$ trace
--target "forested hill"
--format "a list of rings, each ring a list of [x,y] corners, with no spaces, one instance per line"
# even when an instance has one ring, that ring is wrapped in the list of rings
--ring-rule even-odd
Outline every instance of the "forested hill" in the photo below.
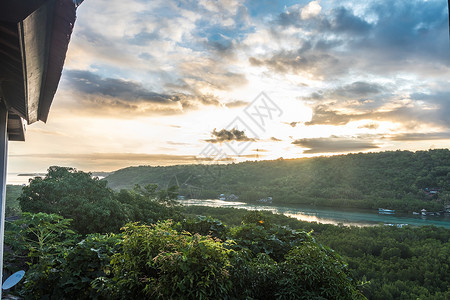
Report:
[[[253,162],[223,165],[183,165],[163,167],[153,167],[145,166],[125,168],[117,171],[106,178],[110,187],[114,189],[131,188],[136,184],[144,185],[154,183],[163,188],[171,186],[179,186],[181,195],[198,198],[217,198],[220,193],[237,195],[241,201],[252,201],[269,196],[273,197],[274,203],[292,203],[313,204],[323,206],[374,208],[382,207],[407,211],[413,211],[422,209],[441,210],[446,205],[450,204],[450,149],[439,149],[418,152],[401,151],[372,153],[364,153],[325,157]]]

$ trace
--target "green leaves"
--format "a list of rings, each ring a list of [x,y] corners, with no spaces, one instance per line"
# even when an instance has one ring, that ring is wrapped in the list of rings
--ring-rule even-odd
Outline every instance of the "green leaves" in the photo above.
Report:
[[[71,168],[58,167],[54,166],[49,168],[45,178],[37,177],[30,181],[28,186],[23,187],[23,191],[19,199],[22,211],[35,213],[39,212],[43,212],[51,214],[55,213],[74,220],[72,224],[73,228],[80,233],[84,234],[96,232],[104,233],[118,231],[120,227],[126,222],[122,207],[118,201],[113,197],[113,191],[106,187],[106,182],[92,177],[90,173],[81,172]]]
[[[111,288],[115,287],[115,297],[122,299],[134,299],[151,297],[165,299],[204,299],[220,298],[228,293],[231,288],[231,282],[227,270],[229,266],[228,251],[219,243],[205,236],[183,234],[173,230],[171,222],[163,222],[153,226],[130,224],[125,227],[123,246],[123,252],[115,255],[112,260],[114,279],[110,283]]]

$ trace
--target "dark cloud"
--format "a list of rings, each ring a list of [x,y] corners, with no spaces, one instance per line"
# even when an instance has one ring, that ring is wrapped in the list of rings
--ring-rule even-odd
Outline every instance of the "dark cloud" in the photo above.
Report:
[[[235,128],[234,128],[230,130],[223,129],[217,132],[215,128],[210,134],[216,138],[212,139],[206,140],[208,142],[215,143],[219,143],[233,141],[255,141],[255,139],[247,137],[244,131],[241,131]]]
[[[361,111],[368,110],[373,110],[383,105],[387,102],[392,100],[393,97],[392,92],[392,87],[364,81],[355,81],[355,82],[334,88],[325,90],[319,90],[304,98],[306,100],[318,103],[319,107],[323,103],[345,104],[346,107]]]
[[[305,28],[311,30],[316,30],[321,33],[331,33],[335,34],[344,33],[349,34],[353,36],[367,34],[373,26],[363,19],[357,16],[350,10],[344,7],[338,7],[332,10],[328,15],[320,14],[314,18],[302,19],[301,16],[302,7],[298,7],[287,12],[281,13],[275,21],[276,24],[285,27],[293,26],[300,28]]]
[[[352,11],[343,7],[340,7],[333,10],[332,13],[331,22],[329,22],[329,31],[341,33],[347,33],[353,36],[358,35],[365,35],[371,30],[372,26],[371,24],[357,16],[354,15]],[[323,24],[327,22],[323,22]]]
[[[339,59],[339,58],[328,53],[323,53],[311,51],[304,51],[300,49],[295,51],[281,51],[268,58],[261,58],[249,57],[249,63],[253,66],[264,66],[274,72],[283,74],[288,73],[299,74],[306,73],[317,76],[334,76],[339,74],[343,75],[348,69],[344,67],[340,67],[342,64]]]
[[[292,121],[294,122],[288,122],[290,123],[283,122],[283,123],[288,125],[294,128],[298,125],[296,124],[303,123],[301,122],[296,122]]]
[[[179,100],[177,96],[166,95],[153,92],[144,87],[142,84],[135,82],[112,78],[104,78],[98,75],[88,71],[76,70],[68,70],[64,72],[64,85],[72,89],[85,94],[94,94],[123,99],[131,102],[139,100],[161,103]]]
[[[303,148],[308,148],[308,150],[304,150],[303,153],[308,153],[312,154],[319,153],[330,153],[347,152],[362,151],[366,150],[379,148],[379,146],[370,141],[366,141],[358,138],[350,138],[342,137],[332,136],[328,138],[312,138],[298,139],[291,143]]]
[[[336,96],[334,97],[342,97],[346,99],[350,99],[355,98],[360,99],[379,94],[387,90],[382,86],[376,83],[371,83],[367,82],[357,81],[339,88],[334,89],[329,92],[330,97]]]
[[[206,43],[205,41],[206,47],[210,50],[211,50],[217,55],[230,58],[234,56],[234,52],[236,48],[236,46],[232,39],[221,34],[215,34],[209,37],[209,38]]]
[[[279,15],[275,21],[272,30],[274,38],[278,39],[280,35],[278,28],[291,27],[300,28],[309,35],[297,37],[300,48],[292,53],[281,52],[263,57],[255,57],[249,61],[254,65],[266,66],[271,70],[281,73],[291,73],[298,74],[301,69],[319,76],[329,78],[350,73],[354,74],[359,73],[385,75],[405,71],[409,73],[425,74],[433,73],[437,75],[447,72],[449,68],[441,68],[441,62],[449,64],[448,45],[448,10],[446,1],[397,1],[393,2],[379,1],[371,2],[357,14],[349,8],[338,7],[328,11],[324,11],[316,17],[303,20],[301,16],[301,7],[297,7]],[[305,44],[309,44],[309,48],[304,48]]]
[[[311,120],[304,124],[308,126],[313,125],[344,125],[353,120],[356,120],[361,118],[365,118],[364,116],[365,114],[358,115],[352,114],[346,114],[331,110],[330,110],[328,106],[324,105],[318,105],[313,110],[313,115]]]
[[[102,112],[110,111],[114,109],[119,109],[118,113],[124,111],[142,113],[154,112],[166,114],[179,113],[188,110],[195,110],[201,105],[221,106],[222,105],[218,98],[212,95],[202,94],[170,93],[165,94],[153,92],[145,87],[140,83],[126,80],[111,78],[104,78],[98,75],[88,71],[68,70],[64,72],[63,81],[63,85],[79,95],[85,109],[102,107]]]
[[[438,132],[436,133],[410,133],[396,134],[391,136],[385,137],[387,138],[394,141],[411,141],[432,140],[450,140],[450,132]]]
[[[410,98],[416,101],[422,101],[430,105],[435,108],[434,110],[433,119],[437,122],[441,123],[447,127],[450,127],[450,91],[440,91],[436,92],[427,94],[423,93],[413,93]],[[444,86],[449,83],[444,83],[443,82]]]
[[[385,121],[397,122],[410,129],[413,129],[424,124],[443,125],[442,120],[435,117],[441,113],[436,109],[424,109],[420,105],[413,105],[394,108],[392,110],[374,111],[355,113],[345,113],[334,110],[326,105],[319,105],[313,109],[313,115],[311,120],[304,124],[308,126],[315,125],[344,125],[352,121],[364,120]]]

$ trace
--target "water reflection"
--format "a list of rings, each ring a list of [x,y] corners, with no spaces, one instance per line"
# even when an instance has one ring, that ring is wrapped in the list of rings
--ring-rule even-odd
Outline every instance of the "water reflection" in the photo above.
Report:
[[[244,203],[245,202],[236,202],[216,200],[205,200],[192,199],[188,200],[181,200],[178,202],[188,206],[229,207],[251,210],[265,210],[295,218],[302,221],[315,222],[327,224],[353,226],[372,226],[380,224],[393,224],[391,225],[407,224],[417,226],[430,225],[441,226],[446,228],[450,228],[450,217],[439,216],[423,218],[422,216],[408,215],[386,215],[378,214],[377,210],[371,210],[345,209],[347,210],[320,208],[300,205],[292,206],[260,205]]]

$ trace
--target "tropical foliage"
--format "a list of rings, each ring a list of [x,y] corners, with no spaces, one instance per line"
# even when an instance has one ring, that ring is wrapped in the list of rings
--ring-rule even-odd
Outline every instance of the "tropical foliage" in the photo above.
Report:
[[[16,293],[27,299],[132,299],[145,298],[168,299],[334,299],[357,299],[366,297],[370,299],[449,299],[450,265],[450,230],[430,226],[401,228],[381,226],[364,228],[336,226],[304,222],[267,212],[251,212],[231,208],[178,207],[173,200],[178,188],[161,189],[155,184],[136,185],[130,190],[113,191],[105,183],[85,173],[69,168],[51,167],[46,177],[33,179],[19,198],[23,214],[19,220],[7,224],[5,268],[9,272],[26,269],[25,280],[17,286]],[[444,203],[446,188],[441,188],[439,197],[428,202]],[[95,216],[89,213],[91,208],[108,212]],[[446,152],[438,152],[439,162],[446,163],[440,155]],[[435,152],[425,152],[418,155],[431,155]],[[435,172],[434,178],[445,178]],[[42,209],[48,213],[35,212]]]
[[[15,252],[26,251],[28,268],[24,286],[19,293],[28,299],[170,299],[242,299],[244,295],[248,299],[310,299],[315,298],[364,299],[342,259],[331,250],[318,244],[309,234],[261,222],[254,224],[245,223],[239,226],[243,228],[250,226],[258,231],[260,238],[285,247],[266,246],[260,243],[252,244],[239,228],[226,229],[227,240],[223,240],[184,230],[186,224],[164,221],[150,226],[130,223],[123,228],[123,234],[89,235],[82,239],[69,229],[69,221],[58,216],[40,213],[35,215],[27,213],[8,234],[12,238],[33,236],[33,238],[21,238],[13,245]],[[204,228],[204,220],[198,219],[203,225],[196,228]],[[46,242],[41,244],[42,236]]]
[[[88,173],[69,168],[53,166],[48,169],[48,174],[43,178],[37,177],[30,181],[29,185],[23,187],[19,200],[22,211],[34,213],[43,212],[50,214],[54,213],[73,220],[72,228],[81,234],[118,232],[121,226],[130,221],[141,221],[152,223],[162,219],[177,218],[176,209],[173,204],[173,200],[176,196],[176,189],[172,188],[167,191],[160,189],[155,185],[147,185],[143,187],[136,185],[133,190],[116,192],[107,187],[106,182],[102,181]]]
[[[278,203],[297,203],[324,206],[369,208],[386,207],[403,211],[417,211],[423,208],[434,211],[443,209],[445,204],[450,204],[450,150],[446,149],[412,152],[406,151],[350,154],[338,156],[301,159],[280,159],[273,161],[248,162],[224,165],[194,165],[159,167],[130,167],[117,171],[106,178],[110,187],[115,189],[130,188],[137,183],[144,185],[152,183],[162,186],[179,185],[181,195],[197,198],[216,198],[221,193],[238,195],[242,201],[253,201],[270,196]]]
[[[295,219],[265,211],[260,218],[267,223],[289,225],[291,228],[305,230],[320,243],[329,246],[342,256],[347,263],[353,278],[362,282],[367,282],[362,287],[364,295],[370,299],[382,300],[387,299],[448,299],[450,295],[450,289],[448,283],[450,279],[450,230],[448,229],[431,226],[412,227],[408,226],[401,228],[386,226],[362,227],[351,227],[305,222],[299,221]],[[198,214],[210,215],[209,219],[220,218],[225,225],[232,226],[240,226],[242,218],[248,218],[249,212],[243,209],[190,206],[182,208],[187,216],[194,216]]]

